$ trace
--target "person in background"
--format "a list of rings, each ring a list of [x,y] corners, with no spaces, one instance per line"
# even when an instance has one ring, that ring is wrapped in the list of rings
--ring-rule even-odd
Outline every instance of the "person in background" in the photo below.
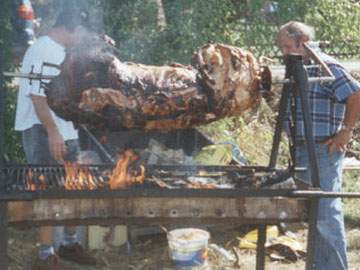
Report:
[[[354,128],[360,116],[360,84],[342,66],[338,61],[317,49],[317,53],[334,75],[335,79],[332,83],[314,83],[309,85],[308,95],[315,143],[315,151],[319,169],[321,190],[339,192],[342,184],[342,165],[347,145],[352,137]],[[314,261],[316,270],[332,270],[348,269],[344,223],[340,198],[328,198],[319,200],[319,208],[316,238],[314,242],[315,246],[315,257]],[[300,22],[290,21],[280,27],[277,37],[277,44],[284,56],[291,54],[297,54],[302,56],[305,64],[312,64],[304,45],[307,42],[311,42],[314,38],[314,31],[312,27]],[[297,100],[296,139],[296,166],[306,167],[307,171],[299,174],[300,179],[311,183],[308,155],[304,133],[304,124],[301,112],[300,100]],[[308,77],[316,77],[320,75],[318,67],[312,67],[308,69]],[[292,120],[290,113],[286,125]]]
[[[65,161],[76,161],[77,155],[79,151],[78,134],[72,123],[64,120],[60,118],[49,108],[43,88],[39,81],[34,80],[30,82],[28,79],[21,79],[19,83],[19,90],[17,104],[15,124],[15,130],[22,132],[22,143],[26,158],[28,164],[37,164],[46,165],[61,164]],[[27,73],[34,72],[38,73],[42,72],[45,75],[58,75],[60,71],[55,67],[43,65],[45,63],[60,65],[63,61],[65,57],[65,50],[79,43],[86,32],[84,27],[81,26],[82,20],[75,8],[71,10],[64,10],[58,17],[54,26],[47,35],[39,38],[27,49],[22,62],[21,73]],[[38,256],[35,260],[31,270],[58,270],[62,269],[61,262],[53,247],[53,227],[41,227],[39,231],[39,238],[40,246]],[[64,259],[73,261],[80,264],[92,265],[96,265],[96,260],[86,252],[78,242],[77,238],[76,227],[65,227],[65,232],[63,242],[58,251],[59,256]]]

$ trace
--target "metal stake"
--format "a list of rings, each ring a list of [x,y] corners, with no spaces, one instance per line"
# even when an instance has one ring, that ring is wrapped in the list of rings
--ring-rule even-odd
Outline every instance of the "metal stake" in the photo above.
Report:
[[[257,243],[256,262],[256,270],[264,270],[265,268],[265,252],[266,234],[266,225],[263,224],[258,226],[258,236]]]

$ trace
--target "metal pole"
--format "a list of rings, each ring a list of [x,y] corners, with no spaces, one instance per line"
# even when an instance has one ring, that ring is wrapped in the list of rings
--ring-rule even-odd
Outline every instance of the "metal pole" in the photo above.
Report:
[[[256,257],[256,270],[264,270],[265,268],[265,252],[266,234],[266,225],[262,224],[263,225],[259,225],[257,230],[258,230],[257,248]]]
[[[300,97],[301,106],[304,124],[305,138],[308,153],[309,163],[311,173],[312,185],[316,188],[320,187],[320,179],[316,156],[315,151],[315,144],[310,113],[310,108],[309,103],[307,98],[307,94],[309,86],[307,73],[301,56],[291,56],[295,58],[294,59],[293,75],[295,82],[295,87],[296,95]]]
[[[5,122],[5,109],[4,107],[5,103],[4,101],[5,97],[4,84],[4,80],[2,72],[5,68],[4,64],[5,62],[5,48],[4,44],[8,43],[2,40],[0,48],[0,170],[4,166],[3,161],[4,154]],[[8,229],[7,206],[7,202],[0,202],[0,270],[8,270],[8,256],[7,258],[8,250]],[[0,9],[0,23],[4,26],[8,16],[8,11],[9,5],[4,3]],[[4,192],[4,179],[0,178],[0,192]]]
[[[327,192],[319,190],[319,191],[300,190],[296,190],[291,193],[295,196],[294,197],[300,198],[298,197],[307,198],[339,198],[337,197],[344,198],[360,198],[360,193],[358,192]]]
[[[0,205],[0,270],[7,270],[8,268],[8,255],[7,257],[8,251],[8,227],[7,206],[7,202],[1,202]]]
[[[307,95],[309,85],[307,73],[303,61],[302,56],[292,55],[294,65],[293,68],[293,77],[295,81],[295,86],[296,96],[300,97],[301,106],[305,132],[305,140],[308,153],[310,172],[311,174],[312,186],[316,188],[320,188],[320,179],[316,156],[315,151],[315,144],[314,140],[310,114],[310,107],[308,102]],[[318,212],[319,198],[317,197],[311,200],[309,215],[309,225],[307,247],[307,253],[306,270],[310,270],[314,268],[314,250],[315,252],[314,244],[317,226]]]
[[[290,94],[290,91],[288,83],[287,85],[284,85],[280,102],[276,125],[274,134],[272,147],[269,165],[269,168],[274,169],[276,165],[278,154],[281,137],[281,133],[283,129],[283,125],[285,118],[286,110]]]
[[[87,135],[101,152],[110,162],[111,164],[115,164],[116,162],[115,160],[109,153],[105,148],[96,138],[87,128],[85,125],[80,125],[81,128]]]

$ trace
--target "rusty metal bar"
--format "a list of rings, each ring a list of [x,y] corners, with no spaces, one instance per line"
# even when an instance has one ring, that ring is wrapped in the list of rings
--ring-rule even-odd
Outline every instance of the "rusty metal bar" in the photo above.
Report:
[[[319,170],[316,157],[315,148],[315,141],[313,136],[312,121],[310,114],[310,108],[309,101],[307,97],[307,94],[309,86],[309,79],[301,56],[293,56],[293,77],[295,81],[295,93],[300,99],[301,107],[303,118],[306,144],[308,156],[312,187],[316,188],[320,188],[320,179]],[[309,224],[307,250],[307,256],[306,269],[309,270],[313,269],[313,265],[315,248],[313,244],[311,243],[315,237],[318,218],[318,213],[319,197],[316,197],[311,200],[311,204],[309,216]],[[324,64],[316,55],[312,55],[322,64]]]
[[[330,69],[329,68],[319,56],[313,48],[311,48],[311,43],[307,42],[309,43],[304,43],[304,46],[305,48],[313,59],[317,63],[323,68],[326,74],[329,78],[332,78],[332,82],[333,80],[334,82],[335,78]]]
[[[85,219],[77,218],[79,219],[47,220],[36,220],[28,221],[30,220],[12,222],[8,222],[9,226],[27,227],[36,226],[34,227],[49,226],[62,226],[95,225],[99,225],[103,226],[110,225],[159,225],[159,224],[166,225],[180,225],[184,226],[187,225],[191,226],[208,224],[219,225],[223,224],[228,225],[228,224],[239,225],[265,225],[276,225],[283,221],[279,219],[267,219],[266,221],[257,219],[229,218],[209,218],[183,217],[179,218],[167,217],[160,218],[130,217],[106,218],[102,218],[97,218]],[[305,221],[304,219],[295,219],[291,220],[287,220],[286,223],[299,222]]]
[[[320,179],[316,156],[315,151],[315,144],[313,134],[312,122],[310,114],[310,106],[306,94],[309,87],[307,73],[305,69],[302,57],[294,56],[293,63],[294,65],[293,70],[293,74],[296,85],[295,92],[296,90],[296,95],[300,97],[301,106],[303,117],[305,134],[305,138],[306,144],[309,160],[309,165],[311,173],[312,183],[313,187],[317,188],[320,187]]]
[[[45,75],[38,73],[29,73],[11,72],[3,72],[2,74],[7,77],[13,77],[24,78],[32,80],[50,80],[56,77],[57,76],[51,75]]]
[[[191,198],[197,197],[202,198],[207,197],[230,198],[253,197],[278,197],[301,198],[334,198],[338,197],[345,198],[360,198],[360,192],[326,192],[319,189],[305,190],[291,190],[287,189],[277,190],[264,189],[260,190],[252,189],[160,189],[134,188],[132,189],[128,189],[110,190],[106,189],[90,190],[42,190],[22,192],[4,192],[0,193],[0,201],[28,201],[40,199],[67,199],[116,198],[150,197],[159,198],[165,197],[174,198],[186,197]]]
[[[306,259],[305,270],[311,270],[315,269],[314,260],[315,256],[315,236],[317,232],[316,230],[317,224],[318,216],[319,198],[314,198],[311,200],[308,218],[308,225],[307,246],[307,254]]]
[[[315,197],[322,198],[335,198],[339,197],[344,198],[360,198],[360,192],[329,192],[318,190],[320,191],[310,190],[297,190],[292,192],[294,196],[294,197],[299,198],[299,197],[306,198],[317,198]]]
[[[324,77],[313,77],[308,79],[308,83],[315,83],[320,82],[324,83],[326,82],[330,82],[334,81],[334,78],[332,77],[322,76]],[[277,80],[279,79],[274,79],[272,82],[272,84],[276,85],[277,84],[292,84],[294,83],[292,79],[285,79]]]
[[[164,198],[192,198],[196,197],[201,198],[207,197],[212,198],[230,198],[253,197],[295,197],[292,192],[295,190],[291,189],[283,189],[279,190],[271,189],[263,189],[259,190],[253,189],[175,189],[153,188],[139,188],[127,188],[115,190],[106,189],[90,190],[67,190],[63,189],[27,191],[28,192],[9,191],[0,193],[0,201],[21,201],[43,199],[72,199],[79,198],[77,199],[108,198],[139,198],[143,197]]]
[[[96,138],[88,129],[85,125],[80,125],[80,127],[86,134],[95,145],[110,162],[110,163],[115,164],[116,162],[115,160],[105,148]]]
[[[256,259],[256,270],[264,270],[265,268],[265,257],[266,253],[265,253],[266,233],[266,225],[262,225],[264,224],[260,225],[259,225],[257,230],[258,232],[257,246]]]
[[[281,138],[281,134],[283,130],[283,125],[286,115],[287,108],[290,96],[290,92],[291,92],[289,84],[284,84],[280,101],[277,118],[275,130],[273,137],[273,141],[272,146],[270,159],[269,166],[270,169],[275,169],[276,166],[279,149]],[[291,75],[288,68],[287,67],[285,77],[287,81],[290,76]]]

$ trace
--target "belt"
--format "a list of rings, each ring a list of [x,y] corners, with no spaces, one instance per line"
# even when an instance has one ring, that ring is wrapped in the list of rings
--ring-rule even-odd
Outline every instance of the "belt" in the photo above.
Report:
[[[301,147],[306,145],[306,141],[304,140],[296,140],[295,143],[296,146],[300,146]],[[316,144],[322,144],[327,140],[329,139],[327,138],[325,138],[320,139],[315,139],[314,142]]]

